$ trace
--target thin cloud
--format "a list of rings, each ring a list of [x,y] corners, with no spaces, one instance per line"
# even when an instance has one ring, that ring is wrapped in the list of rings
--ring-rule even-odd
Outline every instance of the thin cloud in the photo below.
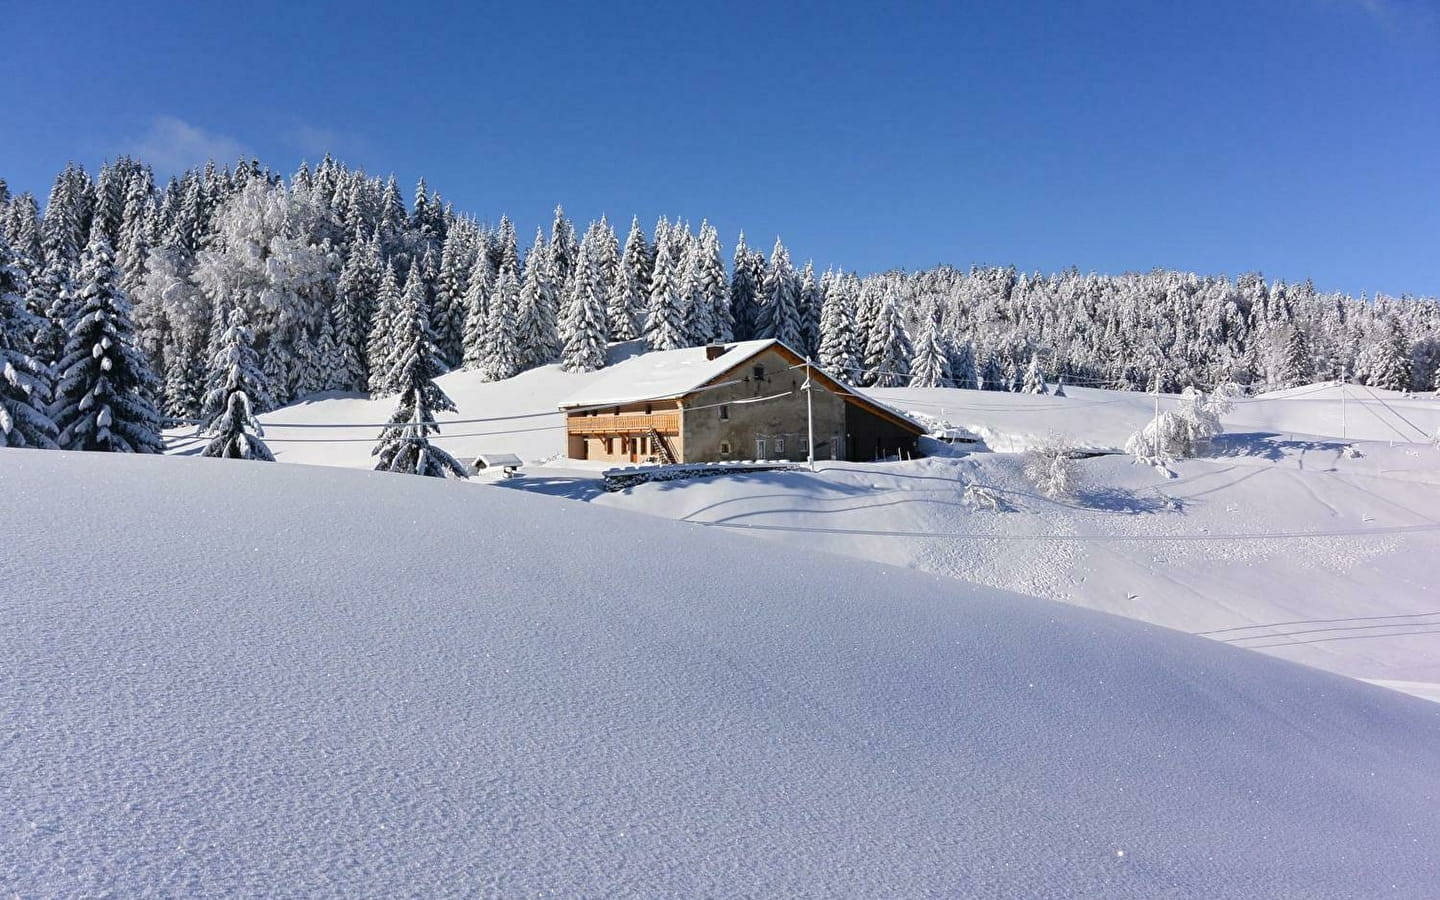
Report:
[[[290,128],[288,136],[291,144],[307,159],[312,163],[316,162],[328,153],[338,159],[354,163],[358,162],[354,157],[365,152],[367,145],[363,137],[357,134],[333,129],[304,122],[299,122]]]
[[[128,143],[123,151],[150,164],[158,173],[176,174],[213,160],[218,164],[227,165],[240,158],[252,155],[246,146],[235,138],[209,131],[170,114],[153,118],[146,132]]]

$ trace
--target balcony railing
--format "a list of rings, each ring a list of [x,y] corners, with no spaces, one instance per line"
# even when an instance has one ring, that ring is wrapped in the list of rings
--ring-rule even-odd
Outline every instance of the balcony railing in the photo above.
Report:
[[[646,434],[652,428],[660,432],[678,434],[680,429],[680,418],[678,413],[669,413],[637,414],[601,414],[593,416],[581,414],[567,416],[567,433],[574,434],[602,435],[609,434]]]

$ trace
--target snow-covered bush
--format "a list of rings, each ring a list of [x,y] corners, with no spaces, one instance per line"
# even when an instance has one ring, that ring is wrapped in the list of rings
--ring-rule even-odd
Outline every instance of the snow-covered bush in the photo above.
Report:
[[[1219,417],[1228,412],[1238,388],[1227,384],[1208,394],[1193,387],[1185,389],[1179,409],[1162,413],[1132,435],[1124,449],[1138,460],[1150,464],[1161,465],[1173,459],[1193,458],[1203,452],[1210,440],[1224,431]]]
[[[994,490],[973,482],[966,485],[963,494],[963,500],[967,505],[992,511],[1003,511],[1008,507],[1002,497]]]
[[[1068,496],[1073,493],[1076,487],[1077,476],[1073,455],[1073,447],[1061,439],[1053,436],[1043,441],[1027,453],[1024,475],[1029,482],[1046,497],[1056,499]]]

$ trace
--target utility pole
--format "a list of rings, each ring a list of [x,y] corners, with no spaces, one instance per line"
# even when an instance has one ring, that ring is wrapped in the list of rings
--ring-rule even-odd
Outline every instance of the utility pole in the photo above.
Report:
[[[812,381],[809,356],[807,356],[805,362],[806,380],[803,386],[806,393],[807,405],[807,448],[808,462],[812,472],[816,471],[814,447],[813,412],[812,392],[813,394]]]
[[[1340,389],[1342,400],[1342,440],[1348,441],[1348,425],[1347,394],[1346,385],[1349,374],[1342,369]]]

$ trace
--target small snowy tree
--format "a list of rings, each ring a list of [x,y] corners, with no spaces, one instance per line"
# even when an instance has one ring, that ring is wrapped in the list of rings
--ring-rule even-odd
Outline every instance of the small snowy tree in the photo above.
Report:
[[[77,314],[71,322],[64,350],[57,367],[58,381],[51,417],[59,431],[58,444],[65,449],[111,452],[159,453],[163,451],[159,416],[154,407],[157,380],[135,344],[128,299],[118,287],[119,272],[114,268],[111,250],[101,231],[97,229],[81,258]]]
[[[1163,466],[1176,459],[1191,458],[1203,452],[1210,440],[1224,431],[1220,417],[1230,410],[1233,398],[1239,389],[1227,383],[1209,395],[1192,387],[1186,389],[1178,410],[1162,412],[1130,437],[1124,449],[1139,461],[1147,464]]]
[[[1069,496],[1075,491],[1077,476],[1072,447],[1058,437],[1050,436],[1028,452],[1024,472],[1026,479],[1045,496],[1051,499],[1058,499]]]
[[[455,405],[433,380],[445,370],[438,358],[424,305],[417,300],[421,295],[407,289],[397,312],[395,361],[386,380],[399,391],[399,403],[372,452],[378,458],[376,470],[435,477],[466,478],[466,470],[451,454],[430,444],[429,435],[440,432],[433,415],[437,411],[455,411]]]
[[[949,358],[942,346],[939,337],[937,324],[929,314],[923,317],[918,342],[914,351],[911,387],[954,387]]]
[[[1039,363],[1038,354],[1032,354],[1026,370],[1022,389],[1023,393],[1035,395],[1049,395],[1049,390]]]
[[[202,414],[205,433],[212,438],[202,453],[206,457],[273,461],[273,455],[263,440],[263,429],[254,414],[254,405],[268,406],[270,402],[248,325],[248,317],[242,307],[231,310],[227,326],[212,361],[207,392],[203,401]]]

